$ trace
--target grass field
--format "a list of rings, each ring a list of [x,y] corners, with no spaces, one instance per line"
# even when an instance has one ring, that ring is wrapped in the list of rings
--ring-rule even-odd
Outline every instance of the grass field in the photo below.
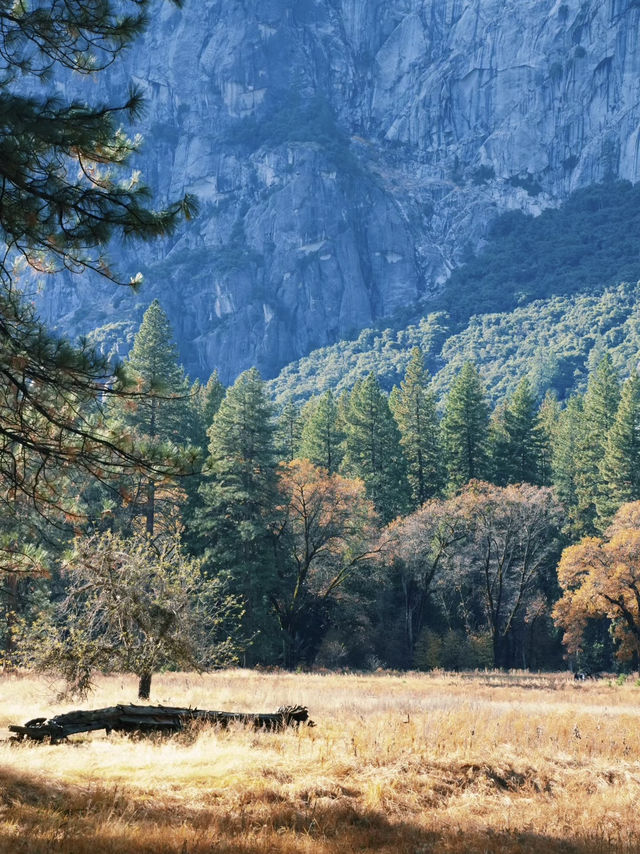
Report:
[[[55,745],[0,744],[0,852],[68,854],[207,854],[211,852],[341,854],[348,852],[385,852],[403,854],[494,852],[555,854],[640,851],[640,689],[633,678],[621,685],[614,680],[578,683],[564,675],[488,674],[325,675],[267,674],[236,670],[209,675],[169,674],[155,678],[151,702],[239,711],[272,711],[285,702],[307,704],[317,727],[277,733],[254,732],[237,726],[224,731],[205,726],[170,739],[137,740],[99,733]],[[8,738],[7,725],[79,707],[55,701],[55,688],[26,674],[0,675],[0,739]],[[104,677],[84,708],[135,701],[135,679]]]

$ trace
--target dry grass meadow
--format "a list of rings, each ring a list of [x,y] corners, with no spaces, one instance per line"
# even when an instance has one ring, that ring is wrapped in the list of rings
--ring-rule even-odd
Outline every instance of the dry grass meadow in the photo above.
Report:
[[[256,732],[240,727],[223,730],[205,727],[172,738],[136,740],[97,732],[57,745],[0,744],[0,852],[14,854],[165,854],[206,854],[231,851],[237,854],[383,852],[402,854],[494,852],[555,854],[640,851],[640,689],[633,678],[622,685],[611,679],[577,684],[568,675],[428,674],[371,675],[267,674],[236,670],[209,675],[169,674],[154,678],[152,702],[226,710],[272,711],[285,702],[306,704],[318,726],[279,733]],[[7,725],[76,708],[55,701],[55,688],[26,674],[0,675],[0,739],[8,738]],[[104,677],[84,708],[93,708],[135,700],[135,679]]]

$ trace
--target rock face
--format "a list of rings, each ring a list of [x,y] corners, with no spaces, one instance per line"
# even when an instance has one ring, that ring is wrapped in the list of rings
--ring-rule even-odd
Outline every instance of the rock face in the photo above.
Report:
[[[155,296],[169,313],[188,372],[206,378],[215,367],[227,383],[253,363],[269,378],[288,362],[392,314],[425,303],[469,250],[479,247],[495,215],[514,207],[535,213],[581,186],[612,176],[637,181],[640,173],[640,0],[535,0],[214,0],[187,0],[181,12],[168,3],[158,5],[146,36],[112,70],[96,79],[90,99],[118,99],[130,81],[144,86],[149,108],[138,129],[147,140],[139,164],[158,201],[190,191],[201,197],[201,215],[168,242],[116,250],[121,268],[144,271],[147,284],[136,298],[86,281],[48,283],[42,308],[46,320],[80,332],[115,321],[139,321],[143,310]],[[104,340],[122,344],[126,323],[105,334]]]

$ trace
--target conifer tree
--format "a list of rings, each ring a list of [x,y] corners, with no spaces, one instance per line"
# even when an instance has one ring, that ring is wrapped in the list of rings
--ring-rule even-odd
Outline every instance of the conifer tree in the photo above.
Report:
[[[142,433],[152,438],[159,437],[179,443],[184,437],[184,416],[189,393],[183,369],[179,363],[179,355],[168,318],[156,298],[145,312],[140,328],[134,339],[133,347],[125,363],[138,382],[138,394],[134,407],[127,407],[124,416],[126,421]]]
[[[444,486],[444,470],[440,426],[436,411],[436,399],[430,385],[430,377],[424,366],[424,359],[421,350],[416,347],[412,351],[404,379],[390,399],[393,413],[400,429],[401,443],[408,466],[408,477],[414,506],[419,507],[428,499],[440,493]]]
[[[40,275],[64,270],[77,273],[88,269],[111,281],[135,286],[141,278],[140,274],[118,275],[104,254],[111,239],[117,237],[148,239],[170,233],[183,215],[189,217],[198,206],[189,196],[157,212],[148,207],[149,191],[128,169],[139,143],[127,137],[121,126],[139,114],[142,94],[133,89],[117,103],[91,105],[63,98],[64,88],[40,85],[58,72],[94,75],[105,70],[144,28],[150,0],[104,0],[100,3],[70,2],[0,3],[0,80],[2,86],[0,152],[1,183],[0,238],[4,250],[0,262],[0,327],[3,333],[0,354],[0,501],[9,502],[21,492],[42,512],[75,511],[63,489],[61,472],[86,473],[97,481],[117,471],[142,466],[141,450],[106,427],[100,402],[123,393],[110,365],[85,346],[74,346],[46,330],[14,284],[16,261],[26,262]]]
[[[202,506],[197,513],[194,525],[204,549],[206,571],[210,574],[224,579],[229,593],[244,601],[243,631],[246,637],[255,640],[248,662],[269,661],[274,652],[270,645],[276,624],[269,604],[275,583],[275,564],[272,528],[277,501],[277,482],[274,440],[273,412],[258,371],[252,368],[241,375],[227,392],[213,420],[209,433],[209,456],[206,466],[208,478],[201,488]]]
[[[635,370],[623,385],[620,402],[614,422],[609,432],[604,455],[600,465],[600,473],[602,481],[601,491],[597,499],[598,523],[601,528],[605,528],[611,518],[622,504],[640,499],[640,376]]]
[[[314,402],[309,415],[303,428],[300,451],[300,456],[309,460],[315,465],[325,469],[330,474],[335,474],[340,466],[343,454],[342,447],[345,437],[340,421],[337,405],[332,392],[329,390]]]
[[[620,389],[617,375],[610,356],[607,353],[590,373],[586,392],[584,397],[581,428],[575,448],[576,466],[576,505],[571,514],[574,520],[574,529],[577,536],[594,535],[597,530],[597,516],[596,503],[603,488],[600,470],[600,465],[604,456],[609,432],[614,423],[620,400]]]
[[[285,404],[277,420],[275,432],[277,453],[278,457],[283,461],[290,462],[299,456],[302,429],[300,415],[300,409],[292,400],[288,400]]]
[[[553,442],[552,453],[553,484],[559,498],[568,510],[571,517],[571,510],[577,505],[576,486],[576,462],[575,449],[578,443],[582,428],[583,400],[583,395],[574,395],[569,400],[565,409],[561,411]]]
[[[477,368],[471,362],[466,362],[453,383],[446,402],[445,413],[442,424],[443,438],[447,462],[449,486],[454,491],[465,485],[469,480],[486,478],[489,473],[488,446],[488,436],[489,414],[483,384]]]
[[[133,401],[117,407],[119,420],[153,443],[163,443],[182,444],[186,438],[194,434],[194,424],[190,422],[189,388],[182,368],[178,362],[178,353],[168,319],[158,301],[154,300],[145,313],[139,330],[134,339],[134,345],[126,361],[126,366],[137,382],[137,392]],[[151,475],[140,485],[144,494],[143,502],[147,534],[154,535],[157,497],[156,492],[156,479]]]
[[[225,388],[219,378],[217,368],[211,375],[206,385],[202,390],[200,401],[201,422],[204,426],[204,432],[205,436],[211,425],[225,395]]]
[[[510,471],[509,454],[509,437],[505,427],[506,401],[501,401],[495,408],[490,418],[488,436],[488,449],[490,460],[490,481],[499,486],[507,486]]]
[[[387,399],[381,390],[376,376],[372,373],[363,381],[355,385],[351,395],[347,421],[343,470],[349,476],[362,478],[368,495],[384,523],[388,522],[408,509],[409,489],[406,472],[406,464],[400,444],[400,434],[396,423],[391,413]]]
[[[553,448],[560,418],[560,406],[554,392],[547,391],[538,411],[537,422],[539,431],[538,456],[538,469],[540,486],[550,486],[553,482]]]
[[[529,382],[525,377],[520,382],[512,397],[507,400],[504,410],[503,423],[506,442],[504,450],[504,484],[517,483],[529,483],[535,485],[541,483],[538,469],[540,441],[540,428],[537,421],[536,402]]]

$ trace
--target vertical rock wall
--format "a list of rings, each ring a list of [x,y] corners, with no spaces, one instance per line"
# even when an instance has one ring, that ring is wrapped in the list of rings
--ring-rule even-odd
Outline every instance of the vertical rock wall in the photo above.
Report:
[[[47,319],[68,330],[83,331],[117,320],[137,323],[145,307],[157,295],[172,319],[184,361],[191,374],[206,377],[216,367],[227,382],[253,363],[268,377],[289,361],[396,312],[427,302],[468,250],[481,244],[492,219],[501,211],[518,208],[534,213],[563,199],[572,190],[610,175],[636,181],[639,175],[640,87],[640,2],[636,0],[535,0],[206,0],[188,0],[182,10],[160,3],[146,35],[116,68],[89,85],[90,98],[117,99],[131,80],[146,89],[149,107],[139,129],[147,140],[139,165],[159,200],[189,191],[200,195],[202,215],[169,241],[142,247],[113,247],[119,267],[146,273],[146,287],[135,297],[89,282],[48,282],[42,309]],[[105,340],[118,341],[127,329],[119,325]]]

